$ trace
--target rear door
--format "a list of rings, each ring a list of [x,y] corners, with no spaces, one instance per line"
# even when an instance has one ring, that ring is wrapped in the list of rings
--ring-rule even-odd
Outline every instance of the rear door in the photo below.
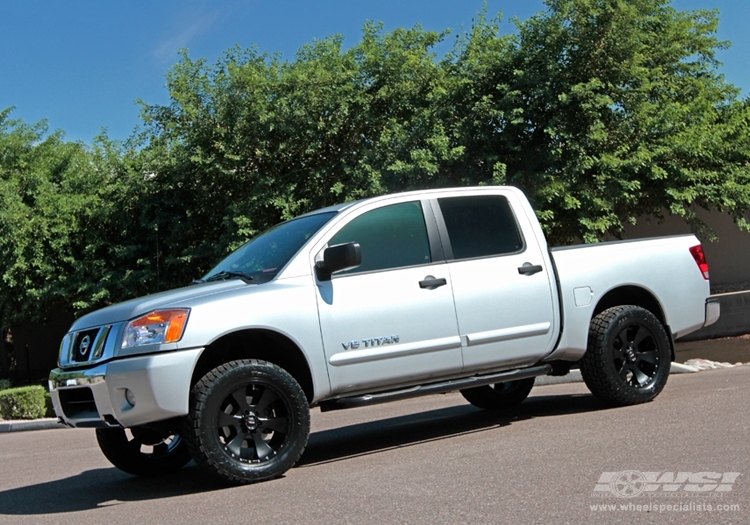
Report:
[[[335,273],[330,281],[317,281],[317,297],[321,330],[333,393],[355,392],[426,380],[460,372],[462,365],[462,353],[447,265],[440,255],[434,253],[439,247],[431,246],[428,225],[433,232],[433,241],[437,240],[437,230],[429,201],[412,200],[362,209],[338,229],[315,252],[319,254],[325,246],[354,242],[361,245],[362,264],[356,268]]]
[[[552,272],[534,234],[531,222],[522,213],[516,214],[511,203],[515,198],[512,192],[505,194],[484,194],[439,198],[433,201],[442,235],[453,288],[459,331],[464,341],[463,361],[465,371],[481,370],[534,363],[550,350],[555,327],[554,280]]]

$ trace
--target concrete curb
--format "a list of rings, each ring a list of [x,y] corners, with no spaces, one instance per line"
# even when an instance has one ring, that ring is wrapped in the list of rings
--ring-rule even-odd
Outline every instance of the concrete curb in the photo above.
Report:
[[[688,373],[692,373],[702,371],[699,368],[685,364],[673,362],[671,365],[670,374]]]
[[[42,430],[64,428],[68,428],[61,424],[60,424],[56,418],[43,418],[45,419],[31,420],[0,421],[0,433],[23,431]]]

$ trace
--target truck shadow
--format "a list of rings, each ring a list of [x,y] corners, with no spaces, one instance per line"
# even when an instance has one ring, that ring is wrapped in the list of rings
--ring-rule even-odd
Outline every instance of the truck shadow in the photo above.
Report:
[[[533,396],[527,399],[520,405],[511,409],[496,411],[482,410],[467,404],[385,419],[350,425],[312,433],[306,451],[296,467],[304,467],[333,462],[399,448],[487,431],[534,418],[602,410],[608,408],[589,394],[571,394],[567,395]]]
[[[588,393],[550,396],[532,396],[514,410],[496,412],[481,410],[466,404],[340,427],[312,433],[306,451],[296,468],[311,468],[318,465],[439,440],[459,438],[463,435],[492,430],[535,418],[601,410],[606,408]],[[124,504],[128,502],[154,500],[211,492],[227,488],[222,482],[215,480],[191,462],[188,466],[173,474],[152,478],[141,478],[128,475],[114,468],[93,469],[65,478],[33,485],[0,491],[0,515],[38,515],[76,512]],[[270,483],[284,482],[282,479]]]
[[[140,478],[128,475],[114,468],[104,468],[85,471],[71,477],[8,490],[0,491],[0,515],[39,515],[75,512],[113,506],[133,501],[153,500],[206,492],[225,487],[220,483],[207,479],[204,472],[192,462],[175,474],[151,478]]]

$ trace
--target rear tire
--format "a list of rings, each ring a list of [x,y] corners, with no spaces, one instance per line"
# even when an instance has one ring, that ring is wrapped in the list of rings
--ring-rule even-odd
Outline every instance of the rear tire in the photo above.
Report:
[[[662,391],[667,381],[671,364],[671,348],[669,339],[661,322],[650,312],[640,307],[628,305],[611,308],[597,315],[591,322],[587,350],[580,363],[582,376],[589,390],[598,398],[608,404],[616,406],[634,405],[652,400]]]
[[[177,471],[191,460],[183,434],[179,432],[171,433],[161,432],[143,427],[135,427],[127,430],[120,428],[104,428],[96,429],[96,437],[101,450],[105,456],[115,467],[129,474],[148,477],[171,473]]]
[[[306,446],[310,428],[309,406],[303,390],[289,373],[275,365],[264,361],[247,359],[234,361],[218,366],[200,379],[192,389],[190,411],[187,419],[190,453],[198,464],[222,479],[233,484],[248,484],[280,477],[298,461]]]
[[[530,378],[466,389],[460,391],[464,398],[477,408],[497,410],[510,408],[519,404],[527,398],[534,385],[535,378]]]

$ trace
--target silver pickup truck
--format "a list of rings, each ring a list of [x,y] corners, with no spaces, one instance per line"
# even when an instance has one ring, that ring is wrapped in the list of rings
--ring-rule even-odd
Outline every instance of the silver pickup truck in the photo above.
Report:
[[[485,409],[508,409],[527,398],[537,376],[567,374],[572,365],[579,368],[590,391],[608,405],[630,405],[653,400],[665,386],[674,354],[673,340],[718,320],[719,304],[709,299],[709,270],[701,245],[692,235],[549,249],[532,208],[522,192],[512,187],[479,187],[402,193],[342,204],[312,212],[269,229],[238,249],[193,285],[114,305],[79,318],[62,341],[58,368],[51,372],[50,389],[57,416],[70,427],[95,427],[101,450],[116,467],[135,475],[153,475],[177,470],[191,460],[231,483],[247,483],[279,477],[299,460],[308,440],[311,406],[326,411],[459,390],[470,403]]]

